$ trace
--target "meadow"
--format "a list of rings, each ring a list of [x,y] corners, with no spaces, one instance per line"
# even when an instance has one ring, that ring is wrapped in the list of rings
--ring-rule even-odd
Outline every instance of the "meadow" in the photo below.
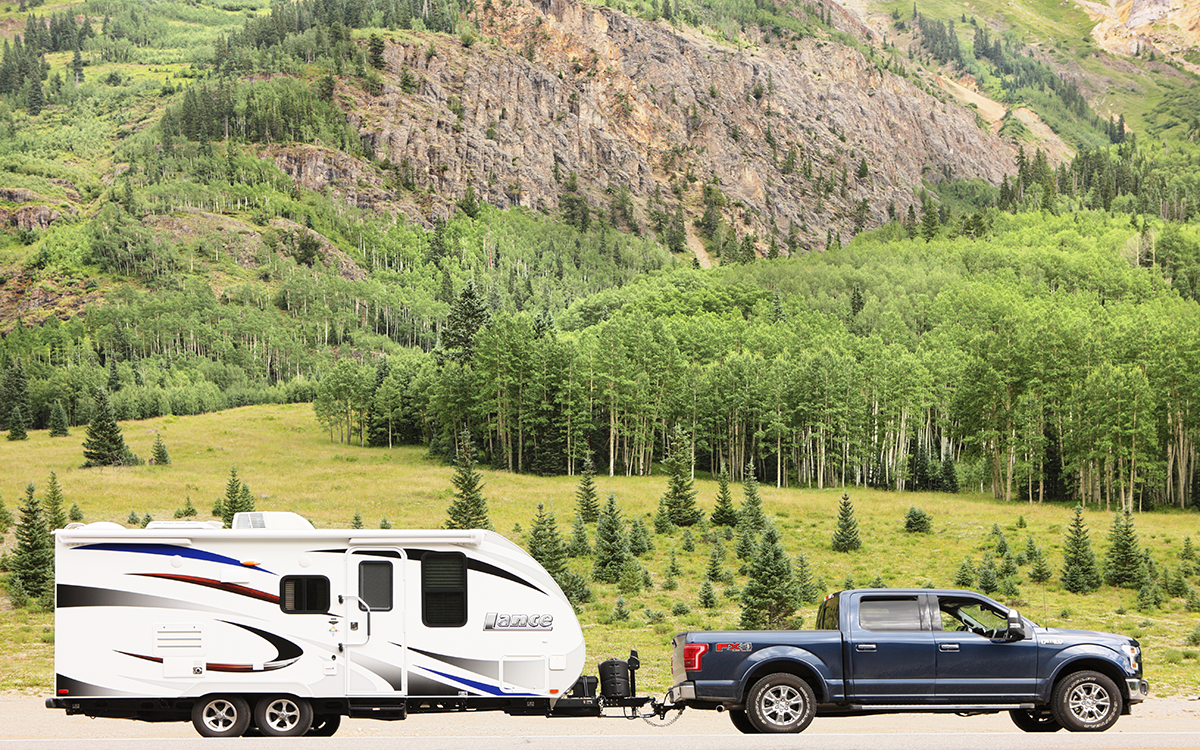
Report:
[[[330,442],[307,404],[244,407],[195,417],[169,417],[121,423],[132,451],[147,459],[156,433],[167,443],[171,465],[80,469],[85,427],[73,427],[71,437],[51,439],[46,431],[31,431],[28,442],[0,442],[0,496],[14,515],[27,483],[34,483],[40,496],[51,471],[56,472],[68,506],[77,502],[87,521],[126,522],[131,512],[167,521],[189,498],[204,518],[222,494],[232,466],[253,491],[258,509],[297,511],[322,528],[349,526],[357,511],[369,527],[386,518],[396,528],[439,527],[451,499],[451,467],[427,456],[422,447],[362,448]],[[999,525],[1013,551],[1023,550],[1029,536],[1045,549],[1057,575],[1070,508],[1061,504],[1004,503],[979,494],[893,493],[858,487],[816,489],[761,487],[763,500],[792,556],[804,552],[823,593],[833,593],[848,582],[865,587],[878,575],[889,586],[953,586],[954,573],[965,556],[981,562],[994,548],[993,525]],[[637,647],[642,657],[641,687],[658,692],[669,686],[669,640],[681,630],[735,628],[740,612],[732,590],[745,584],[731,541],[725,542],[725,565],[734,575],[733,586],[717,585],[719,607],[705,611],[697,602],[716,531],[697,526],[694,552],[683,551],[683,531],[653,537],[655,549],[641,559],[655,581],[652,589],[628,596],[629,620],[610,622],[618,594],[614,585],[592,583],[596,601],[583,605],[580,617],[587,635],[590,665]],[[1186,611],[1182,598],[1149,612],[1136,611],[1137,591],[1108,588],[1083,597],[1062,591],[1055,578],[1043,588],[1028,582],[1026,565],[1015,606],[1040,625],[1117,631],[1137,637],[1144,647],[1147,676],[1156,695],[1182,695],[1194,692],[1200,668],[1195,647],[1185,642],[1200,623],[1200,614]],[[483,468],[491,517],[497,530],[521,544],[540,502],[556,514],[563,537],[569,536],[578,478],[519,475]],[[44,693],[53,679],[53,616],[36,608],[13,611],[5,600],[0,625],[0,689]],[[1140,512],[1135,518],[1140,539],[1158,565],[1176,569],[1185,534],[1200,539],[1200,517],[1195,512]],[[650,477],[596,477],[600,497],[614,493],[627,520],[641,518],[649,525],[666,483],[666,474],[659,469]],[[853,499],[864,548],[844,555],[829,550],[842,491]],[[1112,515],[1092,507],[1086,515],[1094,548],[1102,560]],[[927,535],[904,532],[904,514],[913,505],[933,515],[933,531]],[[697,501],[707,512],[714,504],[718,484],[705,474],[696,475]],[[684,571],[676,591],[660,587],[672,549]],[[798,611],[806,627],[814,623],[815,603]],[[591,559],[572,560],[574,571],[588,575]],[[13,548],[12,529],[4,537],[4,549]],[[736,505],[741,503],[741,486],[732,485]]]

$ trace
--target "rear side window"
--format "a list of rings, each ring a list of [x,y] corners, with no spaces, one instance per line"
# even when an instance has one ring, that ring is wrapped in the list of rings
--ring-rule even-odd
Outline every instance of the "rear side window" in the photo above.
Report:
[[[466,557],[461,553],[440,553],[426,552],[422,559],[422,620],[427,627],[461,627],[467,623],[467,570]]]
[[[824,630],[840,630],[839,615],[839,606],[840,596],[835,594],[826,600],[822,605],[818,614],[817,628]]]
[[[281,579],[279,603],[283,612],[291,614],[324,614],[328,612],[330,601],[330,586],[328,578],[321,576],[286,576]]]
[[[922,631],[919,602],[916,597],[892,598],[864,598],[859,603],[859,624],[862,629],[873,631]]]

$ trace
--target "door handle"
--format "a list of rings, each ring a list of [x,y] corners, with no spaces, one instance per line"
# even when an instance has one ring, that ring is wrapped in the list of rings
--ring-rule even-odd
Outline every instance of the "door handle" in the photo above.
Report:
[[[860,652],[875,652],[877,649],[876,644],[856,644],[856,650]]]
[[[959,644],[955,643],[943,643],[939,645],[939,651],[946,652],[958,652],[960,649]]]

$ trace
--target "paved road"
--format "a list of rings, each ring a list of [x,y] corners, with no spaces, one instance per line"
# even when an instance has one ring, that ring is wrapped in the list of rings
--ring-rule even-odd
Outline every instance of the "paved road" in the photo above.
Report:
[[[67,716],[44,708],[40,697],[0,696],[0,750],[23,748],[42,750],[204,750],[225,746],[246,750],[284,750],[297,742],[312,750],[471,750],[614,750],[753,750],[779,748],[810,750],[951,750],[1095,750],[1143,748],[1200,748],[1200,701],[1153,700],[1135,708],[1133,716],[1121,718],[1114,729],[1102,734],[1027,734],[1017,731],[1005,715],[962,717],[939,715],[903,715],[845,718],[819,718],[800,736],[746,736],[735,732],[727,717],[713,712],[686,711],[676,724],[665,728],[652,727],[643,722],[618,719],[547,719],[535,717],[510,717],[497,713],[418,715],[401,722],[346,720],[334,738],[209,740],[199,738],[187,723],[157,724]]]

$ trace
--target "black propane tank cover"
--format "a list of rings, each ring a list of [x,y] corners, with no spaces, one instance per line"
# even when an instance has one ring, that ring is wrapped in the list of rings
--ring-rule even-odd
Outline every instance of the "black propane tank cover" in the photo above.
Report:
[[[629,665],[626,661],[618,659],[610,659],[598,664],[601,692],[604,698],[609,699],[626,698],[631,696],[630,676]]]

